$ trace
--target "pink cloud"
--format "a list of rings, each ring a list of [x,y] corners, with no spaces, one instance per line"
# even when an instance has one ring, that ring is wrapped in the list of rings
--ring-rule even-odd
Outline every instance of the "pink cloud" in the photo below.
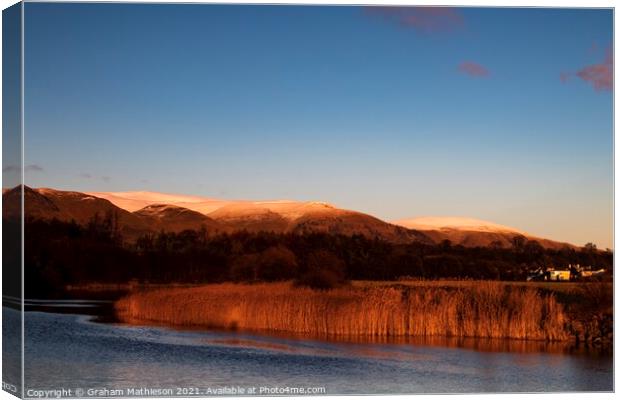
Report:
[[[608,48],[604,61],[600,63],[587,66],[576,72],[576,76],[591,84],[595,90],[600,91],[609,90],[613,90],[613,56],[610,48],[609,50]]]
[[[458,69],[463,73],[473,77],[487,77],[491,74],[488,69],[482,65],[471,61],[464,61],[458,65]]]
[[[562,83],[566,83],[569,81],[572,74],[569,72],[561,72],[559,76],[560,80]]]
[[[446,32],[461,28],[464,24],[464,20],[462,15],[456,8],[446,7],[397,7],[377,6],[375,7],[369,6],[364,8],[368,14],[382,17],[395,22],[401,25],[415,30],[422,33]]]

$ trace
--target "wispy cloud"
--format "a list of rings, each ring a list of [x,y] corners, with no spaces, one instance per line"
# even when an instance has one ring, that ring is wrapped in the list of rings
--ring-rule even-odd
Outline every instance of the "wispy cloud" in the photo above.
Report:
[[[591,84],[596,91],[609,91],[613,89],[613,57],[611,49],[607,49],[603,62],[587,66],[576,72],[576,76]]]
[[[462,61],[458,66],[458,70],[463,73],[470,76],[475,77],[487,77],[490,75],[490,71],[484,66],[478,63],[471,61]]]
[[[573,73],[569,72],[561,72],[559,77],[562,83],[566,83],[574,76],[588,83],[597,91],[611,91],[613,88],[613,56],[611,48],[608,48],[605,53],[604,60],[599,63],[586,66]]]
[[[24,166],[24,171],[27,172],[43,172],[44,168],[36,164],[32,164]],[[10,165],[8,166],[3,167],[3,173],[12,173],[19,172],[20,170],[20,166]]]
[[[80,173],[79,176],[80,178],[92,180],[100,180],[106,182],[106,183],[111,181],[111,178],[108,176],[95,176],[89,173]]]
[[[20,168],[17,166],[11,165],[10,165],[3,167],[2,173],[12,173],[20,171]]]
[[[43,172],[44,170],[44,168],[38,165],[35,164],[25,165],[24,170],[27,172]]]
[[[561,72],[559,75],[560,81],[563,83],[567,83],[570,79],[572,74],[569,72]]]
[[[464,18],[458,9],[450,7],[406,7],[368,6],[363,8],[368,15],[380,17],[398,24],[405,27],[413,29],[421,33],[426,33],[447,32],[459,29],[464,26]]]

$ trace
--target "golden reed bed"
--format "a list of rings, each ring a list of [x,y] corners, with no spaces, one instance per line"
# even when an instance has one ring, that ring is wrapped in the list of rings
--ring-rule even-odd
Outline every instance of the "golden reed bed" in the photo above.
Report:
[[[118,301],[115,308],[119,317],[124,322],[151,322],[161,324],[261,331],[287,332],[317,336],[441,336],[549,340],[565,340],[570,336],[565,329],[566,317],[562,306],[558,304],[552,294],[543,294],[532,288],[517,288],[495,282],[482,282],[469,287],[452,289],[433,287],[346,287],[323,292],[294,286],[289,283],[257,284],[250,285],[226,283],[189,288],[158,289],[133,293]]]
[[[294,286],[289,283],[255,284],[216,284],[190,288],[157,289],[133,293],[117,302],[116,311],[121,321],[132,322],[262,331],[286,332],[316,336],[373,336],[377,337],[420,336],[437,336],[526,339],[554,341],[568,339],[569,335],[565,328],[566,317],[562,307],[551,294],[543,294],[532,288],[517,288],[495,282],[481,282],[469,287],[460,288],[420,287],[347,287],[325,291],[318,291]]]

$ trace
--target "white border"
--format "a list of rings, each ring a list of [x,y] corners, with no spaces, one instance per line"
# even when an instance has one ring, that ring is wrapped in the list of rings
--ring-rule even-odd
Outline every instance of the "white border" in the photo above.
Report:
[[[212,1],[200,1],[151,0],[147,1],[124,1],[120,3],[154,3],[227,4],[272,4],[339,5],[424,5],[478,7],[548,7],[571,8],[615,8],[614,2],[607,0],[592,0],[588,1],[566,0],[562,1],[556,0],[525,1],[511,0],[496,1],[480,0],[469,0],[461,1],[445,0],[441,1],[435,0],[413,1],[409,0],[371,1],[338,0],[334,1],[326,0],[301,1],[297,0],[281,1],[248,0]],[[615,398],[614,394],[596,393],[554,393],[552,394],[484,394],[458,395],[458,398],[468,399],[489,398],[509,399],[532,398],[541,398],[558,400]],[[619,168],[615,160],[619,144],[615,140],[615,116],[619,110],[615,100],[616,87],[614,87],[614,215],[614,249],[619,249],[616,232],[617,223],[615,209],[619,206],[619,201],[615,191]],[[24,182],[24,175],[23,168],[25,160],[24,143],[24,70],[24,16],[22,3],[22,42],[21,111],[22,149],[22,182]],[[456,395],[415,395],[415,399],[451,399]],[[321,398],[334,399],[361,399],[368,396],[316,396]],[[0,4],[3,10],[17,2],[10,0],[0,0]],[[414,395],[381,396],[379,397],[397,399],[414,398]],[[0,400],[16,399],[6,392],[0,390]],[[107,1],[84,0],[74,1],[52,1],[61,2],[102,3]],[[614,54],[618,43],[614,17]],[[614,289],[618,288],[618,272],[614,278]],[[614,373],[615,388],[618,388],[618,374]],[[614,308],[618,309],[618,296],[614,296]],[[618,371],[617,366],[618,358],[614,356],[614,371]],[[22,267],[22,310],[23,306],[23,265]],[[23,361],[23,322],[22,318],[22,359]],[[614,335],[614,348],[617,348],[617,335]],[[22,362],[22,386],[24,375],[24,363]],[[617,74],[617,67],[614,63],[614,78]],[[46,0],[29,0],[26,2],[41,2]],[[0,119],[2,116],[2,104],[0,99]],[[0,17],[0,43],[1,41],[1,21]],[[264,397],[268,399],[279,399],[276,397]],[[2,145],[0,140],[0,160]],[[3,235],[0,229],[0,240]],[[614,256],[614,266],[617,260]],[[23,242],[23,228],[22,230],[22,244]]]

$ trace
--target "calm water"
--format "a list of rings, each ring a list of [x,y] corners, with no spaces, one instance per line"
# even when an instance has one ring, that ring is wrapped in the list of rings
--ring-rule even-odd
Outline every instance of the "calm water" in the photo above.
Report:
[[[548,348],[544,349],[523,347],[522,342],[511,345],[485,346],[478,343],[474,347],[407,343],[353,343],[274,337],[232,332],[186,331],[155,327],[141,327],[95,322],[90,315],[42,312],[39,307],[25,313],[26,338],[25,343],[25,373],[26,389],[46,390],[64,388],[91,388],[124,389],[132,387],[163,388],[196,388],[203,390],[234,386],[247,387],[324,387],[327,394],[364,393],[530,392],[547,391],[609,391],[613,389],[612,357]],[[19,321],[19,312],[3,307],[5,322]],[[73,303],[66,308],[79,308]]]

